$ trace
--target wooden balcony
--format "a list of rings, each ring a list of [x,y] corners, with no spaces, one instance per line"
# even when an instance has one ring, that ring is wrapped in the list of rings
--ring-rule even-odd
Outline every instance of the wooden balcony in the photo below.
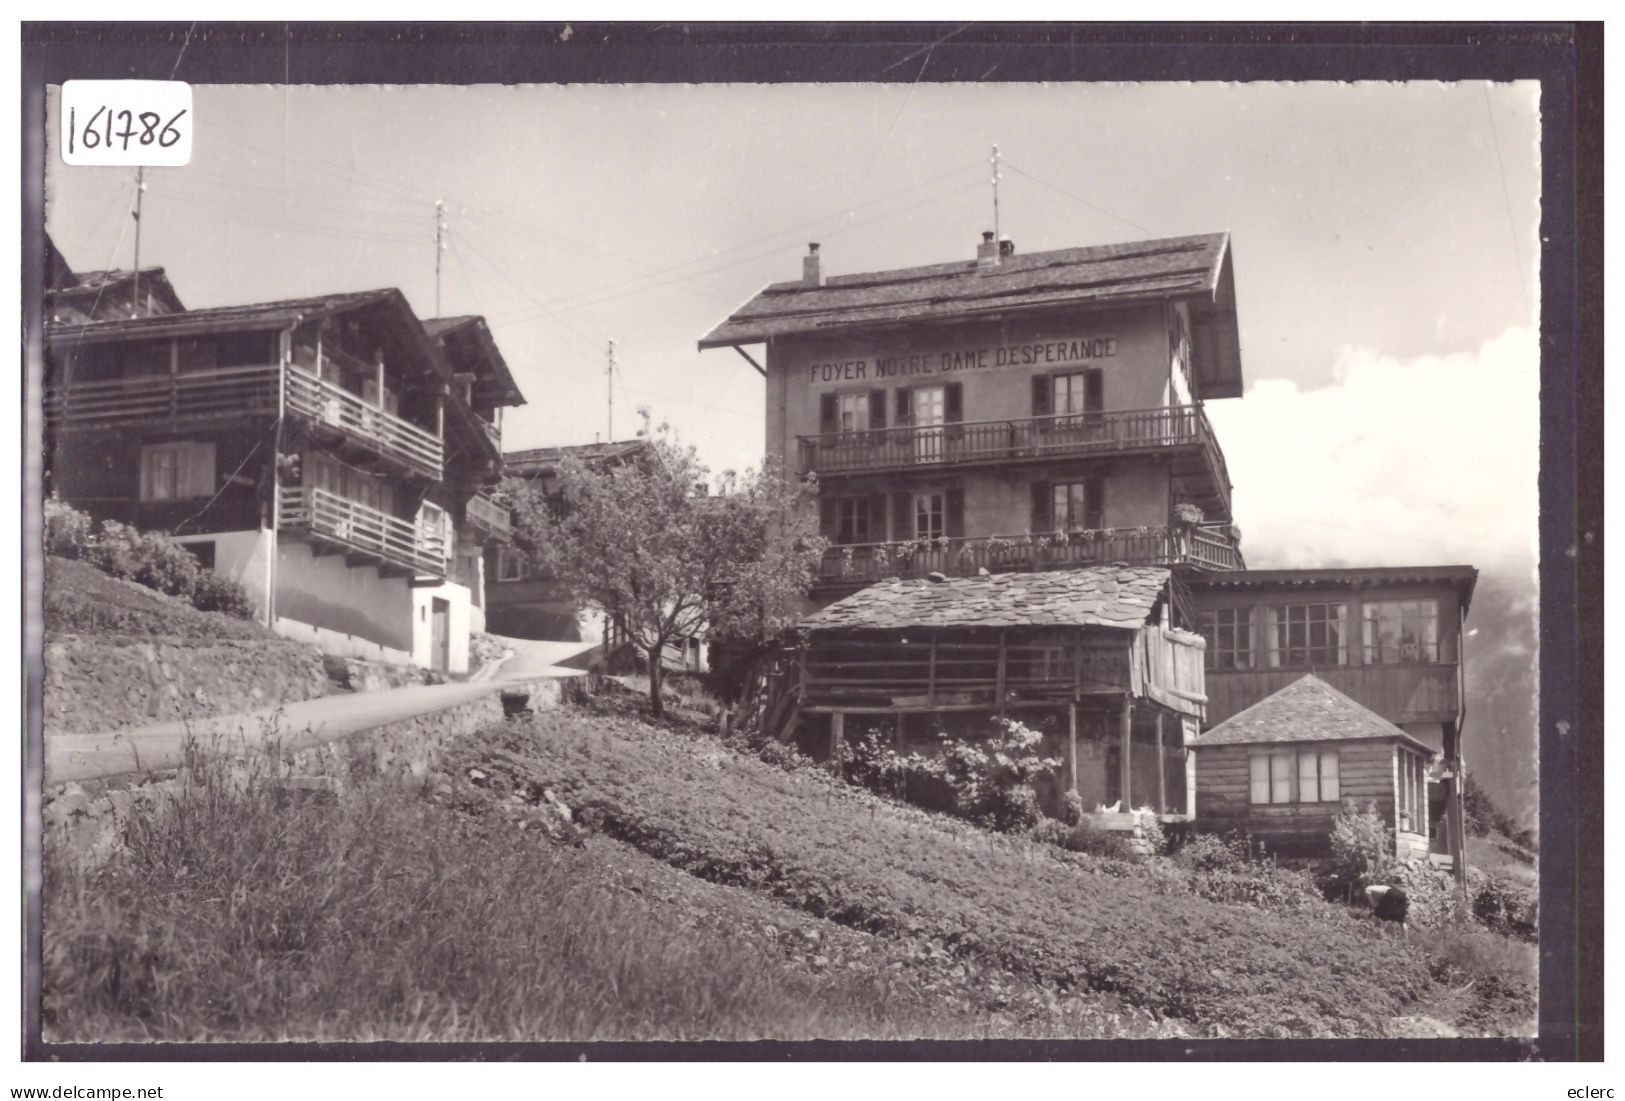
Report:
[[[276,415],[278,408],[279,367],[270,365],[231,368],[190,374],[132,377],[98,381],[70,381],[46,387],[43,410],[52,429],[88,428],[93,429],[130,425],[166,424],[191,419],[213,420],[233,415]]]
[[[815,584],[821,587],[860,587],[888,577],[914,578],[938,571],[947,576],[969,576],[984,568],[991,573],[1046,570],[1115,563],[1192,568],[1209,571],[1230,571],[1246,568],[1239,546],[1225,534],[1209,529],[1179,530],[1157,527],[1057,533],[1045,536],[1021,535],[833,546],[824,554]]]
[[[293,487],[281,489],[278,511],[278,530],[303,534],[319,549],[344,554],[351,566],[377,565],[381,573],[400,575],[428,574],[442,579],[447,576],[448,547],[442,535],[421,529],[418,525],[315,487]]]
[[[285,383],[286,411],[309,421],[314,428],[393,462],[411,472],[437,480],[443,477],[443,443],[436,435],[300,368],[262,365],[189,373],[95,381],[73,381],[48,387],[43,404],[48,423],[54,430],[97,429],[128,426],[167,427],[189,422],[213,423],[234,416],[276,416],[280,412],[279,387]]]
[[[1167,454],[1174,459],[1174,474],[1210,515],[1229,517],[1230,483],[1224,457],[1203,409],[1195,405],[923,426],[903,426],[875,430],[798,437],[801,470],[824,477],[1137,454]]]
[[[476,494],[468,499],[465,508],[465,514],[469,524],[489,536],[506,542],[511,536],[511,519],[509,509],[484,494]]]
[[[435,480],[443,478],[444,444],[435,434],[381,408],[338,386],[296,367],[287,368],[287,408],[289,412],[307,419],[317,431],[325,430],[398,463],[409,470]]]

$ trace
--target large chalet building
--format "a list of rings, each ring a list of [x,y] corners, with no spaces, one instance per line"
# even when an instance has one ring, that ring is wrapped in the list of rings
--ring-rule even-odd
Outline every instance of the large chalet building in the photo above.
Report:
[[[733,347],[766,377],[766,453],[795,476],[818,478],[821,532],[831,542],[811,592],[799,668],[784,675],[803,711],[836,714],[894,715],[900,738],[924,721],[948,726],[952,712],[1046,705],[1067,715],[1069,789],[1217,823],[1221,803],[1204,800],[1200,758],[1186,755],[1200,728],[1213,728],[1312,672],[1368,710],[1422,765],[1396,751],[1385,798],[1374,798],[1396,834],[1434,831],[1442,813],[1427,817],[1459,775],[1460,629],[1475,575],[1471,569],[1248,571],[1233,518],[1231,479],[1204,404],[1243,395],[1232,240],[1222,233],[1024,254],[986,233],[973,256],[953,263],[826,277],[816,243],[804,258],[801,280],[770,284],[698,342],[701,349]],[[1336,744],[1316,748],[1316,781],[1267,782],[1285,763],[1262,753],[1265,784],[1242,783],[1243,805],[1222,804],[1224,823],[1264,835],[1307,806],[1339,805]],[[947,644],[975,651],[975,682],[967,695],[942,660]],[[1116,665],[1089,664],[1110,637],[1127,657]],[[1123,599],[1127,585],[1161,594],[1144,606]],[[1083,571],[1082,587],[1053,580],[1055,571]],[[1035,626],[1082,630],[1069,641]],[[998,581],[1011,572],[1031,575],[1031,584]],[[1185,660],[1190,640],[1203,649],[1200,662]]]
[[[470,631],[482,629],[484,546],[507,537],[507,514],[486,495],[501,473],[500,410],[524,401],[482,321],[473,317],[420,322],[398,290],[386,289],[208,309],[185,309],[158,269],[134,273],[55,274],[47,298],[47,488],[61,499],[94,515],[169,535],[218,573],[241,581],[267,626],[333,653],[460,673],[467,670]]]

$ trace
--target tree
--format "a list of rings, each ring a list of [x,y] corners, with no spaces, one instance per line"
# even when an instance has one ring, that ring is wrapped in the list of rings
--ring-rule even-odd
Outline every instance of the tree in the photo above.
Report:
[[[511,479],[508,488],[516,519],[515,534],[539,571],[550,576],[580,604],[596,608],[620,624],[648,660],[652,713],[661,716],[662,653],[669,642],[706,631],[723,636],[762,639],[778,634],[795,620],[826,543],[816,534],[815,484],[788,483],[774,468],[723,475],[718,495],[708,495],[709,473],[692,448],[678,445],[664,426],[651,435],[645,422],[649,444],[637,458],[603,469],[568,455],[560,465],[556,492],[550,498],[522,480]]]

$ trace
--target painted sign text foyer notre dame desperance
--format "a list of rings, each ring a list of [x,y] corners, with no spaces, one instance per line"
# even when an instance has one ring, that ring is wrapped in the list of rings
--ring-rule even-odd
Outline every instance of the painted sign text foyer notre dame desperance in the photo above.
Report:
[[[809,384],[951,374],[966,371],[1018,366],[1061,366],[1114,357],[1117,351],[1117,338],[1102,337],[994,346],[912,354],[905,354],[813,363],[809,365]]]

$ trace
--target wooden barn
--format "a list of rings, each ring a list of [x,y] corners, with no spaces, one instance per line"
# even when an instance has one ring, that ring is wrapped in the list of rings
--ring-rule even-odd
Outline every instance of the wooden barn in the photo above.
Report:
[[[1427,770],[1435,750],[1310,673],[1190,740],[1196,829],[1214,833],[1238,831],[1263,842],[1268,850],[1289,857],[1313,858],[1328,855],[1333,821],[1343,808],[1373,806],[1390,831],[1397,856],[1426,858],[1428,847]]]
[[[849,722],[885,727],[901,749],[926,748],[940,732],[968,736],[990,729],[990,716],[1008,715],[1050,731],[1047,749],[1063,759],[1064,776],[1040,797],[1054,814],[1065,791],[1077,791],[1086,805],[1154,806],[1162,813],[1185,811],[1183,752],[1187,728],[1193,734],[1204,712],[1202,638],[1175,625],[1180,594],[1166,567],[1115,565],[1046,572],[886,581],[858,591],[801,622],[802,643],[797,654],[800,715],[828,718],[802,724],[826,736],[821,752],[839,747]]]

